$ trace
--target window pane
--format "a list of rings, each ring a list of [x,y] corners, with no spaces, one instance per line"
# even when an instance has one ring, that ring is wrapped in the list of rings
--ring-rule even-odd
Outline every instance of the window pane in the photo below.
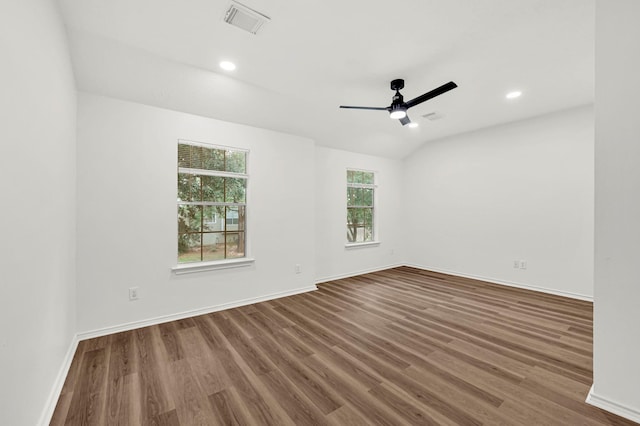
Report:
[[[372,225],[373,223],[373,210],[371,209],[362,209],[363,219],[363,223],[366,225]]]
[[[372,172],[362,172],[362,183],[365,184],[374,184],[374,173]]]
[[[238,203],[245,203],[246,183],[246,179],[236,178],[225,178],[226,186],[225,198],[225,202]]]
[[[203,244],[203,261],[211,261],[224,259],[224,233],[220,232],[221,233],[208,233],[202,234]]]
[[[199,176],[188,174],[178,173],[178,201],[200,201],[200,189],[201,181]]]
[[[348,208],[347,211],[347,225],[354,223],[355,219],[354,214],[355,214],[353,208]]]
[[[239,207],[226,207],[226,231],[237,231],[239,230],[238,226],[239,222]]]
[[[245,206],[238,206],[237,209],[238,217],[237,226],[237,230],[242,231],[246,230],[245,229],[246,215],[245,216],[246,209],[245,211]]]
[[[201,261],[201,234],[198,233],[194,234],[178,234],[178,263],[193,262],[197,262]]]
[[[190,151],[190,168],[202,169],[203,167],[203,150],[207,150],[206,149],[198,146],[191,146]]]
[[[367,208],[349,208],[347,215],[347,242],[364,242],[373,240],[373,209]]]
[[[244,233],[226,233],[226,250],[227,258],[233,258],[244,257]]]
[[[363,188],[362,190],[361,188],[362,194],[361,205],[364,206],[373,206],[373,191],[375,190],[368,188]]]
[[[216,176],[201,176],[202,186],[202,201],[217,202],[224,202],[224,184],[225,178]]]
[[[350,207],[356,205],[355,203],[356,199],[356,194],[355,189],[357,188],[348,187],[347,190],[347,206]]]
[[[226,151],[227,156],[226,163],[226,171],[230,172],[241,173],[246,173],[246,152],[238,151],[233,151],[230,150]]]
[[[225,151],[220,149],[203,148],[203,159],[202,168],[206,170],[224,171]]]
[[[203,206],[203,231],[206,232],[219,231],[223,231],[223,226],[224,224],[222,220],[223,216],[220,212],[223,208],[216,206]]]
[[[182,205],[178,205],[178,232],[180,233],[201,232],[202,206]]]
[[[225,171],[237,173],[246,173],[246,152],[215,148],[211,148],[183,143],[178,143],[178,167],[218,171]]]
[[[189,168],[191,167],[191,152],[190,154],[191,145],[183,144],[178,144],[178,167],[182,167]]]
[[[347,238],[348,242],[356,242],[359,232],[360,227],[356,224],[355,223],[353,224],[348,224],[347,227]]]
[[[372,225],[366,225],[363,229],[363,241],[371,241],[373,236],[373,229]]]
[[[365,227],[361,226],[358,229],[358,235],[357,242],[364,242],[366,241],[365,236]]]
[[[355,181],[355,172],[352,170],[347,170],[347,183],[354,183]]]
[[[359,208],[349,208],[348,211],[348,224],[355,225],[360,225],[364,223],[363,209]]]
[[[363,172],[359,171],[355,171],[355,183],[363,183]]]
[[[363,189],[361,188],[354,188],[355,200],[354,205],[359,206],[365,205],[364,204]]]
[[[245,206],[227,206],[226,209],[226,231],[245,231]]]
[[[356,225],[348,227],[347,232],[347,238],[349,242],[363,242],[364,240],[364,228],[361,226],[354,226]]]

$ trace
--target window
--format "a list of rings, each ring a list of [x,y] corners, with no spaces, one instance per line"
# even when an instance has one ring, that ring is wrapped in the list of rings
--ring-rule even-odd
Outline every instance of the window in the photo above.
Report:
[[[347,170],[347,239],[348,243],[361,243],[374,241],[374,226],[375,176],[374,172],[354,170]]]
[[[177,196],[178,224],[178,263],[204,262],[245,257],[246,235],[246,192],[248,176],[246,173],[247,151],[181,140],[178,144],[178,192]]]

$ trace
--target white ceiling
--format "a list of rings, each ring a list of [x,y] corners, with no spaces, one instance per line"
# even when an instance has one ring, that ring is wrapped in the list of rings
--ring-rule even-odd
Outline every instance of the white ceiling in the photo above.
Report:
[[[271,21],[255,36],[221,21],[230,0],[59,0],[70,39],[72,60],[79,89],[156,106],[306,136],[324,146],[401,159],[427,141],[467,131],[593,102],[594,69],[594,1],[578,0],[320,0],[243,0],[243,3],[271,17]],[[418,129],[405,128],[383,111],[340,110],[339,105],[389,106],[393,94],[388,83],[395,78],[405,78],[405,101],[452,80],[460,87],[409,110],[410,117],[421,125]],[[222,71],[217,64],[224,59],[232,60],[239,67],[232,73]],[[517,100],[507,101],[503,95],[517,88],[525,93]],[[445,116],[440,121],[429,121],[420,116],[435,111]]]

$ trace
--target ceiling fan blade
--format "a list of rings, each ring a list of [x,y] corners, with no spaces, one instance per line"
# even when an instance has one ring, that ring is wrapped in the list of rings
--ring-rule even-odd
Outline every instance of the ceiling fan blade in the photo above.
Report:
[[[457,84],[451,81],[431,91],[417,97],[405,103],[406,107],[410,108],[421,103],[440,95],[445,93],[457,87]]]
[[[353,106],[342,106],[341,104],[340,108],[351,109],[373,110],[383,110],[387,111],[390,109],[387,107],[373,107]]]
[[[411,123],[411,121],[407,114],[406,116],[400,119],[399,120],[399,121],[403,126],[407,124]]]

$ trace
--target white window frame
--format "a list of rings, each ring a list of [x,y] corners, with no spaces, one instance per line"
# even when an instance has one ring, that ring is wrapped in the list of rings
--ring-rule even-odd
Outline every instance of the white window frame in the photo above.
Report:
[[[193,145],[211,149],[215,149],[228,150],[245,153],[245,173],[236,173],[221,171],[210,171],[206,170],[177,167],[177,156],[176,159],[176,167],[177,173],[190,173],[204,175],[227,177],[242,178],[246,179],[246,188],[244,205],[245,209],[244,238],[244,247],[245,245],[244,257],[238,258],[231,258],[212,261],[204,261],[184,263],[179,263],[171,268],[174,273],[178,275],[198,272],[241,267],[250,266],[255,262],[255,259],[249,256],[250,252],[250,247],[248,234],[249,176],[247,172],[249,169],[249,150],[241,148],[201,142],[183,139],[178,139],[177,147],[181,144]],[[226,205],[230,203],[197,202],[177,202],[176,206],[181,204],[204,205]],[[178,231],[177,226],[178,224],[176,219],[176,228],[174,233],[177,242]],[[178,193],[177,183],[175,193]]]
[[[356,242],[349,242],[348,239],[345,243],[345,249],[354,249],[370,247],[376,247],[380,245],[378,222],[378,172],[374,170],[370,170],[350,167],[347,167],[345,173],[346,187],[347,191],[349,187],[362,188],[369,188],[373,189],[372,224],[372,241]],[[367,184],[349,183],[346,178],[348,171],[373,173],[373,184]],[[345,211],[345,217],[348,222],[348,202],[345,194],[345,202],[346,206]]]

